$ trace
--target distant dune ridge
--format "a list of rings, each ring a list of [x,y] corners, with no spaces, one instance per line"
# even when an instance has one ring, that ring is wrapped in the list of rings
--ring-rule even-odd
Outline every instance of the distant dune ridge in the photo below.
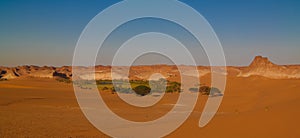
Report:
[[[251,64],[247,67],[236,67],[228,66],[226,75],[230,76],[243,77],[256,76],[260,76],[273,79],[300,79],[300,65],[277,65],[271,62],[268,58],[260,56],[256,56]],[[26,77],[52,78],[59,78],[72,79],[72,66],[54,67],[49,67],[45,66],[41,67],[31,65],[31,66],[5,67],[0,67],[0,79],[12,79]],[[160,73],[164,76],[169,80],[178,80],[180,76],[179,72],[175,65],[156,65],[146,66],[142,65],[140,66],[136,66],[130,67],[129,78],[132,79],[141,79],[145,80],[149,78],[154,72]],[[103,80],[111,79],[111,66],[103,66],[99,65],[95,67],[96,72],[95,73],[96,79]],[[113,73],[118,79],[124,79],[128,77],[122,73],[129,68],[127,67],[116,67]],[[92,79],[92,73],[86,71],[90,69],[87,67],[78,67],[85,71],[81,72],[79,77],[83,79]],[[203,76],[211,72],[210,67],[204,66],[197,66],[200,76]],[[191,76],[195,76],[195,72],[192,71],[191,66],[181,66],[184,70],[183,74]]]

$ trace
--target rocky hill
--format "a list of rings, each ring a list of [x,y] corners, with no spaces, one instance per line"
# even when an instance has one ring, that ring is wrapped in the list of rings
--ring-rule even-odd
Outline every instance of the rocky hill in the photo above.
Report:
[[[146,80],[150,78],[153,73],[159,73],[169,80],[175,81],[180,79],[180,74],[178,70],[178,66],[184,70],[182,73],[189,76],[196,76],[196,73],[192,71],[193,66],[185,66],[163,65],[141,66],[125,67],[121,67],[101,66],[100,65],[95,67],[95,76],[97,80],[107,80],[111,79],[111,74],[113,74],[116,78],[120,79],[124,79],[129,77],[131,79],[139,79]],[[300,79],[300,65],[277,65],[271,62],[268,58],[260,56],[256,56],[253,61],[248,67],[227,67],[226,75],[231,76],[238,77],[261,76],[273,79]],[[53,78],[57,78],[72,79],[72,66],[55,67],[51,67],[43,66],[45,67],[31,66],[19,66],[17,67],[0,67],[0,79],[11,79],[29,77]],[[79,77],[83,79],[93,79],[93,75],[90,67],[78,67],[80,71]],[[211,73],[210,67],[198,66],[197,69],[200,75],[203,76]],[[124,74],[125,71],[129,71],[129,75]],[[113,68],[113,73],[110,72]]]
[[[252,63],[247,67],[241,70],[240,74],[237,76],[242,77],[257,76],[261,76],[269,78],[278,79],[279,79],[300,78],[300,66],[296,66],[281,65],[277,65],[271,62],[268,58],[260,56],[256,56],[258,57],[255,57]]]

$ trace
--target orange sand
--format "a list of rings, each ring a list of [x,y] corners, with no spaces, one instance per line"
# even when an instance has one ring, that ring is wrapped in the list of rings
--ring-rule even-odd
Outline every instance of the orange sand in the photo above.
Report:
[[[299,125],[300,121],[300,80],[274,80],[261,77],[237,78],[229,77],[225,94],[222,104],[217,114],[211,122],[203,128],[198,128],[198,122],[207,96],[199,96],[199,100],[193,112],[186,122],[177,130],[166,137],[238,137],[300,137]],[[51,79],[40,79],[33,78],[29,79],[18,79],[0,82],[0,137],[100,137],[108,137],[92,126],[84,116],[78,106],[71,84],[62,83]],[[141,121],[156,119],[171,109],[173,104],[177,98],[178,94],[166,94],[164,98],[156,105],[148,109],[140,109],[126,105],[119,99],[116,94],[101,92],[102,96],[113,111],[121,116],[130,120]],[[205,77],[202,82],[209,82]]]

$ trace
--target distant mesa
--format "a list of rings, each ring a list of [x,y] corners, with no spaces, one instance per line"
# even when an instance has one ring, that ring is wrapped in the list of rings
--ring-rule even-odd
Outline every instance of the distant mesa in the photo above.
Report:
[[[241,69],[241,71],[238,75],[238,77],[260,76],[261,76],[274,79],[283,79],[300,78],[300,66],[295,66],[281,65],[277,65],[271,62],[267,57],[257,56],[256,56],[251,64],[247,67],[243,69]]]
[[[275,64],[270,61],[267,57],[257,56],[256,56],[253,61],[250,65],[249,67],[251,68],[252,66],[252,68],[259,67],[272,67],[276,66]]]
[[[260,56],[256,56],[253,61],[249,66],[245,67],[236,67],[228,66],[226,75],[234,77],[241,77],[260,76],[273,79],[300,79],[300,65],[277,65],[272,62],[266,57]],[[54,67],[49,67],[45,66],[41,67],[35,66],[20,66],[16,67],[0,67],[0,79],[12,79],[28,77],[51,78],[72,79],[72,66]],[[159,73],[167,79],[172,81],[176,81],[180,80],[180,74],[176,66],[172,65],[153,65],[151,66],[136,66],[130,67],[129,79],[136,80],[147,80],[155,73]],[[116,76],[121,79],[127,78],[127,75],[123,73],[127,71],[128,67],[115,67],[117,68],[112,74],[111,72],[112,66],[102,66],[100,65],[95,67],[95,76],[97,80],[110,80],[112,75]],[[74,76],[80,78],[89,80],[94,78],[93,74],[87,70],[92,68],[84,67],[79,67],[78,66],[79,70],[85,70],[80,72],[79,76]],[[211,73],[210,67],[204,66],[199,66],[197,67],[200,77]],[[197,76],[190,66],[181,66],[184,70],[183,74],[190,76]]]

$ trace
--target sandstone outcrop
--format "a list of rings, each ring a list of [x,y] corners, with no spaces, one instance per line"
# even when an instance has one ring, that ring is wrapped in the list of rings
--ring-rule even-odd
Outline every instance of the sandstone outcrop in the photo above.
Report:
[[[128,78],[134,80],[148,80],[154,73],[158,73],[162,75],[167,79],[173,81],[180,80],[181,73],[188,76],[198,76],[197,73],[192,69],[197,69],[200,76],[209,75],[211,72],[211,68],[215,68],[217,72],[221,72],[223,76],[224,75],[235,77],[239,77],[260,76],[273,79],[300,79],[300,65],[277,65],[271,62],[268,58],[260,56],[256,56],[253,61],[248,67],[236,67],[230,66],[226,67],[226,73],[223,67],[215,67],[199,66],[196,68],[192,66],[187,66],[179,65],[181,66],[169,65],[133,66],[131,67],[119,67],[103,66],[99,65],[94,67],[95,71],[95,75],[94,75],[92,71],[93,67],[75,67],[79,70],[78,75],[73,77],[88,80],[93,80],[95,76],[96,80],[111,80],[113,75],[115,79],[126,79]],[[72,66],[54,67],[49,67],[45,66],[41,67],[30,65],[32,66],[5,67],[0,67],[0,78],[5,79],[11,79],[27,77],[54,78],[72,79]],[[178,68],[182,69],[182,72],[179,72]]]

